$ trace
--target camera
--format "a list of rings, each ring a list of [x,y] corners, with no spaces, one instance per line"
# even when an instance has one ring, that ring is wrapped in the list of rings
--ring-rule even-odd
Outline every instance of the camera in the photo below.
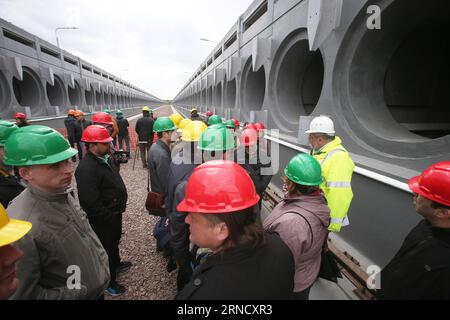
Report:
[[[129,156],[129,152],[127,151],[119,150],[114,152],[114,158],[117,163],[123,164],[128,163]]]

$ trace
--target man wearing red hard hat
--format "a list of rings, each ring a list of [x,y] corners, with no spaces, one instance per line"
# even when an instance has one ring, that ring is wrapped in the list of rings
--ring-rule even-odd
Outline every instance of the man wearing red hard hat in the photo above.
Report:
[[[16,125],[20,128],[25,126],[29,126],[30,124],[27,122],[27,118],[25,114],[20,112],[16,112],[14,116],[14,117],[16,121]]]
[[[119,251],[119,247],[122,230],[122,213],[125,212],[128,196],[126,187],[110,155],[110,150],[112,139],[107,129],[100,125],[91,125],[85,129],[82,136],[82,140],[86,145],[87,152],[76,169],[75,175],[77,183],[79,201],[82,208],[87,215],[90,224],[105,249],[109,259],[109,265],[111,280],[105,292],[113,296],[118,296],[124,293],[126,288],[117,283],[116,278],[118,273],[129,269],[131,266],[131,262],[121,262]],[[95,122],[110,121],[107,117],[102,120],[103,113],[93,119]]]
[[[293,288],[294,265],[291,252],[278,235],[266,233],[256,219],[259,198],[251,179],[242,167],[231,161],[218,160],[208,162],[196,168],[187,182],[184,200],[177,207],[178,212],[189,212],[185,220],[190,230],[189,240],[199,247],[211,249],[212,253],[195,269],[189,282],[178,294],[176,300],[238,300],[291,299]]]
[[[381,271],[381,288],[379,298],[384,299],[418,300],[431,299],[450,300],[450,162],[440,162],[431,166],[420,175],[409,180],[408,184],[413,193],[413,203],[417,212],[425,218],[408,235],[399,251],[387,266]]]

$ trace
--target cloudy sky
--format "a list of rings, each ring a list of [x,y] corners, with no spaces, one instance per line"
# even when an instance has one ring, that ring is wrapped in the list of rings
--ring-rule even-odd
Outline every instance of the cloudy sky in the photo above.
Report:
[[[54,28],[65,26],[78,26],[79,30],[58,30],[60,43],[62,48],[101,68],[117,76],[122,75],[123,79],[163,99],[170,99],[174,97],[206,57],[215,47],[214,43],[198,40],[204,38],[219,42],[252,2],[251,0],[69,0],[0,0],[0,17],[56,45]]]

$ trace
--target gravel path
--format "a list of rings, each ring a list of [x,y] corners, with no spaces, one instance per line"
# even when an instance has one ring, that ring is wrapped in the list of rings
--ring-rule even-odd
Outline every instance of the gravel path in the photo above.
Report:
[[[176,270],[169,274],[166,270],[166,265],[167,261],[162,255],[156,251],[156,241],[152,234],[153,227],[159,218],[149,215],[145,208],[145,201],[147,193],[146,189],[147,183],[147,170],[142,168],[142,164],[140,159],[136,159],[135,169],[133,170],[133,158],[126,164],[122,165],[120,173],[127,187],[128,193],[128,199],[127,210],[123,216],[123,233],[121,241],[120,250],[122,260],[126,261],[130,261],[134,264],[128,271],[118,276],[118,282],[127,288],[127,292],[120,297],[114,298],[106,295],[106,300],[162,300],[173,299],[176,294]],[[168,115],[170,108],[157,113],[156,116]],[[130,125],[130,129],[134,127],[134,121]],[[132,152],[133,157],[136,155]]]

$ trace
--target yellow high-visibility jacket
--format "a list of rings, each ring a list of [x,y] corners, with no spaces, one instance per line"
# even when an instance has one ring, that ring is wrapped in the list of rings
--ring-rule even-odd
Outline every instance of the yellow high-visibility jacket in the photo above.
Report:
[[[335,137],[335,139],[317,151],[312,151],[312,156],[320,162],[324,181],[320,186],[324,193],[327,200],[330,211],[331,221],[328,229],[332,232],[339,232],[346,218],[353,196],[351,185],[351,180],[355,165],[348,152],[342,145],[342,141],[339,137]]]

